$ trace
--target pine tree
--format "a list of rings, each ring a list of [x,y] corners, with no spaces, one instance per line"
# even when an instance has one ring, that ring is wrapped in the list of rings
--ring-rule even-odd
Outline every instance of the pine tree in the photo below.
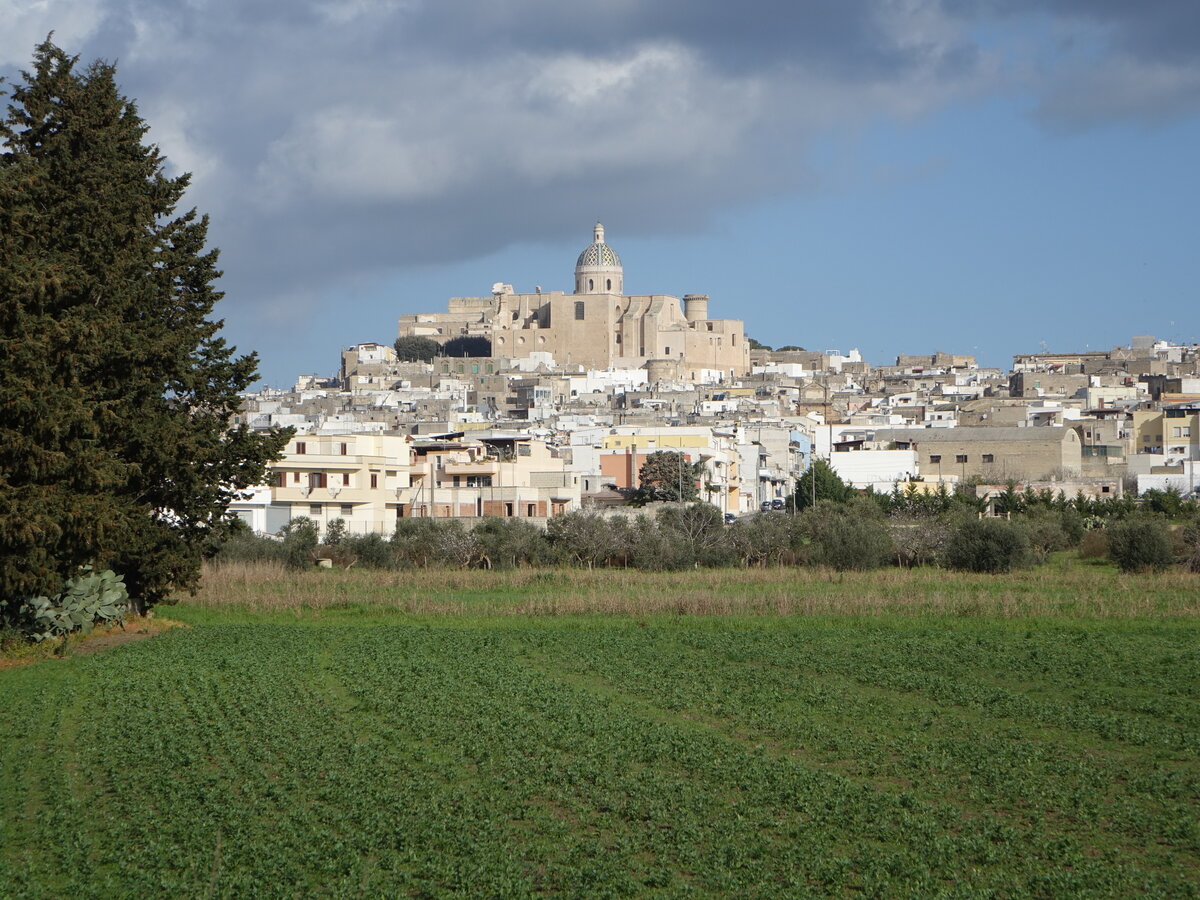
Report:
[[[217,250],[205,248],[208,218],[175,211],[190,177],[167,178],[158,147],[142,143],[148,128],[116,86],[114,66],[100,61],[84,68],[48,40],[36,48],[33,71],[9,89],[8,113],[0,123],[0,473],[0,601],[16,602],[36,593],[52,593],[84,563],[109,566],[125,576],[131,595],[142,608],[196,583],[201,558],[229,528],[228,504],[241,490],[262,480],[266,463],[277,457],[287,433],[258,434],[229,424],[243,391],[256,379],[256,355],[239,356],[218,336],[222,321],[209,318],[222,294],[215,289]]]
[[[796,489],[793,495],[793,502],[796,509],[802,510],[808,508],[815,501],[826,500],[841,503],[848,501],[854,494],[854,488],[842,480],[825,460],[815,459],[812,465],[798,478]]]
[[[636,502],[665,501],[695,501],[699,497],[696,481],[703,473],[703,463],[690,463],[684,453],[677,451],[658,451],[648,454],[639,471],[639,487],[634,497]]]

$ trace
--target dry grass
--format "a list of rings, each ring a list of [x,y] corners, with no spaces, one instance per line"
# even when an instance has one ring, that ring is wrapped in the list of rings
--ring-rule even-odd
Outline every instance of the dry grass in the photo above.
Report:
[[[1132,576],[1118,574],[1110,567],[1061,558],[1036,569],[1000,576],[967,574],[928,569],[843,573],[811,568],[728,569],[662,573],[614,569],[523,569],[504,571],[426,569],[401,572],[362,570],[290,570],[272,562],[208,565],[199,594],[181,601],[186,605],[308,614],[334,608],[373,608],[431,615],[632,615],[655,614],[712,615],[822,614],[831,615],[916,615],[1118,617],[1192,617],[1200,615],[1200,576],[1181,571]]]

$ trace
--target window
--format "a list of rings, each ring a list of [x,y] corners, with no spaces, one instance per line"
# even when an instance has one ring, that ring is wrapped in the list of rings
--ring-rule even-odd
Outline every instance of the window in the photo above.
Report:
[[[309,488],[323,488],[327,486],[326,477],[326,473],[317,472],[309,474]]]
[[[585,320],[585,303],[582,301],[576,301],[574,305],[574,316],[575,320]]]
[[[342,473],[342,486],[346,487],[350,486],[351,482],[351,474],[347,472]]]
[[[286,487],[287,481],[287,472],[280,472],[276,474],[275,481],[275,485],[279,487]]]
[[[968,460],[967,454],[958,454],[955,458],[955,462],[961,464],[965,464]]]
[[[370,473],[370,487],[375,490],[378,486],[378,473]]]
[[[310,504],[309,509],[310,516],[319,517],[322,515],[322,504]]]
[[[611,279],[607,279],[606,282],[606,289],[610,291],[611,291],[612,287],[612,283]]]
[[[522,443],[517,446],[517,456],[531,456],[531,449],[530,445],[526,443]]]
[[[353,505],[349,504],[342,504],[340,512],[342,517],[348,517],[352,516],[353,512]]]
[[[536,503],[527,503],[527,517],[535,517],[537,513]]]
[[[665,347],[665,354],[663,355],[667,355],[669,356],[671,351],[669,346]]]
[[[591,278],[588,281],[588,287],[589,291],[593,290],[594,288],[594,282]]]
[[[620,343],[621,345],[622,337],[619,333],[615,335],[615,343],[619,345]]]
[[[707,325],[707,329],[710,333],[711,332],[713,331],[713,323],[708,321]]]
[[[986,464],[989,463],[994,463],[994,454],[982,454],[982,462]]]
[[[299,484],[301,480],[301,476],[299,472],[293,472],[293,484]]]
[[[302,441],[298,441],[295,446],[295,453],[298,455],[304,455],[306,452],[306,443]]]
[[[339,455],[347,455],[348,451],[348,444],[343,442],[339,444]]]
[[[1182,430],[1180,426],[1174,426],[1172,432],[1172,436],[1177,438],[1182,436]]]

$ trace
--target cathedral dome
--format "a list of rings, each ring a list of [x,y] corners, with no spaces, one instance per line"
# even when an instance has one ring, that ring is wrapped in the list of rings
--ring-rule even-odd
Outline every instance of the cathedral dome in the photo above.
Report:
[[[620,258],[612,248],[601,240],[590,245],[583,250],[577,259],[577,267],[621,267]]]
[[[576,293],[620,293],[623,286],[623,271],[620,259],[616,252],[604,242],[604,226],[598,222],[595,227],[593,243],[585,248],[579,255],[576,266]]]

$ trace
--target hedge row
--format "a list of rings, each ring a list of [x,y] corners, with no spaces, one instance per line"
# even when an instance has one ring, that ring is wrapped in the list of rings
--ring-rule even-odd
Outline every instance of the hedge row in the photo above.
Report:
[[[1162,517],[1143,514],[1086,531],[1084,517],[1073,507],[1038,506],[1010,519],[983,518],[962,508],[931,515],[885,515],[873,500],[863,498],[843,504],[821,503],[798,514],[768,513],[745,517],[727,526],[718,508],[704,503],[661,509],[654,515],[606,518],[582,512],[551,518],[545,530],[521,519],[403,519],[390,537],[347,535],[341,521],[333,523],[319,546],[316,525],[307,519],[292,520],[279,541],[242,532],[221,547],[216,558],[223,561],[277,560],[294,567],[309,567],[322,556],[337,564],[392,569],[429,567],[498,568],[568,564],[589,567],[620,567],[653,570],[676,570],[695,567],[825,565],[840,570],[865,570],[889,566],[937,565],[961,570],[1001,573],[1042,561],[1052,552],[1081,547],[1081,555],[1112,558],[1123,571],[1159,570],[1179,559],[1200,571],[1200,520],[1174,533]]]

